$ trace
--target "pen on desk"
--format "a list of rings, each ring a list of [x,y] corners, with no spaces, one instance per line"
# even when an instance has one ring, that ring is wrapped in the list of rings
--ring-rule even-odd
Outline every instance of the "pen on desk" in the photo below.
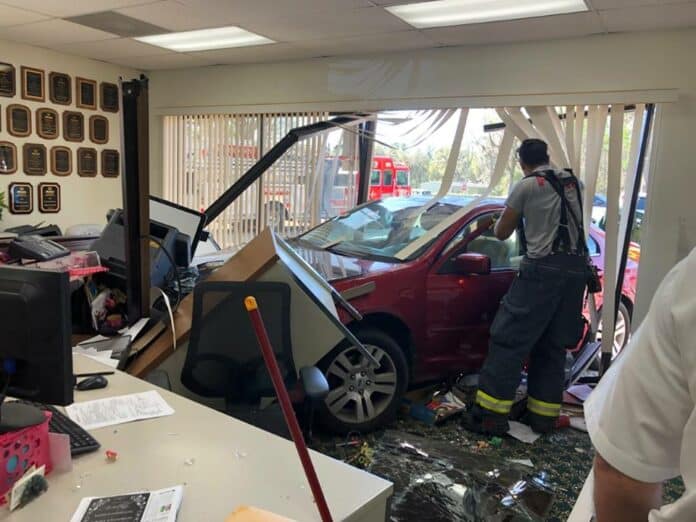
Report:
[[[85,373],[79,374],[75,374],[75,377],[78,378],[88,377],[99,376],[114,375],[115,371],[105,371],[101,372]]]

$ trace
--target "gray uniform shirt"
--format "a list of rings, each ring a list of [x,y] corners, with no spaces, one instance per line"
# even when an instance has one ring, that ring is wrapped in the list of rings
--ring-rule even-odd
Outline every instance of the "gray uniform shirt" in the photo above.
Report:
[[[544,258],[552,253],[552,247],[558,231],[560,220],[561,199],[552,186],[542,178],[528,176],[517,183],[506,201],[506,206],[520,213],[524,221],[524,227],[527,244],[527,256],[533,259]],[[582,212],[575,188],[571,187],[566,189],[566,197],[577,217],[581,220]],[[578,250],[578,228],[568,212],[568,220],[569,232],[573,250]],[[559,179],[570,177],[568,172],[553,169]],[[552,168],[548,165],[539,167],[534,171],[541,173]]]

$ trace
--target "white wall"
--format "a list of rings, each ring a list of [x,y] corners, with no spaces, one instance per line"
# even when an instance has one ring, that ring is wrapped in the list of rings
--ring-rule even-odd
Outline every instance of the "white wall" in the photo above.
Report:
[[[554,103],[558,100],[593,101],[626,101],[625,90],[677,89],[678,102],[662,106],[654,155],[654,172],[650,185],[650,200],[644,238],[638,314],[642,315],[657,284],[673,264],[696,244],[696,207],[693,203],[696,181],[693,175],[693,126],[696,121],[696,64],[692,58],[696,45],[696,30],[681,31],[604,35],[585,38],[509,45],[437,49],[363,58],[339,58],[263,65],[217,66],[185,70],[155,72],[151,74],[151,186],[153,193],[161,193],[161,115],[168,114],[256,110],[342,110],[470,105],[491,106],[502,104]],[[592,98],[587,93],[601,93]]]
[[[118,84],[119,75],[127,79],[138,74],[135,70],[53,52],[47,50],[0,40],[0,61],[14,64],[16,71],[16,94],[14,98],[0,97],[2,128],[0,132],[0,141],[10,141],[17,146],[18,168],[16,173],[9,175],[0,175],[0,191],[5,191],[8,200],[7,187],[12,182],[30,182],[34,187],[34,213],[27,215],[14,215],[5,210],[0,225],[1,229],[23,224],[35,224],[41,221],[58,224],[63,229],[71,225],[81,223],[104,223],[107,209],[121,205],[121,177],[109,179],[101,176],[101,162],[99,161],[99,174],[94,178],[82,178],[77,175],[76,150],[80,147],[93,147],[100,153],[103,148],[120,149],[120,114],[75,108],[75,76]],[[66,73],[72,77],[73,99],[71,106],[55,105],[50,102],[47,83],[45,103],[21,99],[21,86],[20,69],[22,65],[45,70],[45,82],[51,71]],[[27,142],[44,144],[47,149],[48,168],[46,176],[27,176],[22,171],[22,146]],[[32,134],[25,138],[12,137],[7,131],[6,107],[13,103],[29,106],[32,114]],[[38,184],[43,182],[56,182],[61,185],[62,211],[56,214],[43,214],[38,211]],[[43,107],[52,108],[58,112],[61,119],[59,139],[45,140],[37,136],[35,114],[36,110]],[[63,141],[62,114],[65,110],[79,111],[85,114],[85,140],[81,143],[72,143]],[[70,176],[58,177],[50,173],[50,148],[57,145],[67,146],[73,150],[73,172]],[[103,146],[90,143],[88,123],[90,115],[102,114],[109,119],[109,142]]]

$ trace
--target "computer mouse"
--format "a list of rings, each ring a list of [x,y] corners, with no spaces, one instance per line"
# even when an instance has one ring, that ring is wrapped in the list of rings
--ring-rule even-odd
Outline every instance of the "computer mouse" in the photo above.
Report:
[[[85,391],[105,388],[108,384],[108,380],[103,376],[99,375],[86,378],[78,383],[75,388],[80,391]]]

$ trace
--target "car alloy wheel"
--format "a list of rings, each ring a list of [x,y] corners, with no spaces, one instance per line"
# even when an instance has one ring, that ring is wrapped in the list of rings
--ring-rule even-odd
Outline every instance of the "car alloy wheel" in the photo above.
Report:
[[[612,360],[617,357],[621,350],[623,349],[630,339],[630,318],[629,313],[624,304],[620,304],[619,310],[615,327],[614,338],[614,342],[612,348]],[[603,325],[601,320],[598,325],[597,336],[597,342],[602,340]],[[601,359],[601,351],[598,355]]]
[[[386,351],[379,347],[371,345],[365,346],[381,365],[376,370],[362,351],[353,346],[346,348],[335,357],[327,369],[326,374],[331,390],[325,401],[329,411],[335,418],[347,424],[360,424],[372,421],[388,409],[398,389],[396,367],[393,359]]]

